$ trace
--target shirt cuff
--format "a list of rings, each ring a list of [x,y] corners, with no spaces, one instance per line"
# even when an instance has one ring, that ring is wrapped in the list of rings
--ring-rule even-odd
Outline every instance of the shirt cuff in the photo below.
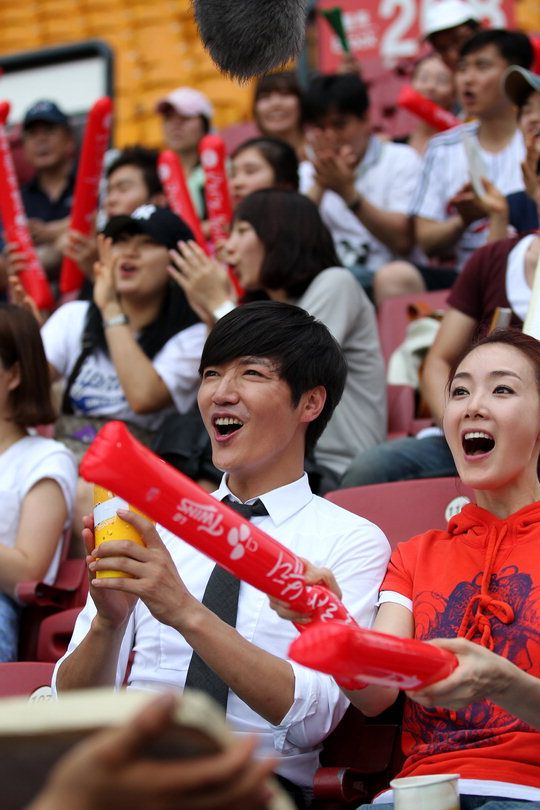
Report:
[[[413,612],[413,601],[399,592],[388,590],[386,591],[381,591],[377,604],[377,606],[386,603],[393,603],[401,605]]]

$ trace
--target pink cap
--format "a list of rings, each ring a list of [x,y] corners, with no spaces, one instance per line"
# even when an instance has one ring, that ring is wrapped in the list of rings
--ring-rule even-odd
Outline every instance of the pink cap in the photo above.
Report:
[[[211,103],[205,95],[195,89],[188,87],[181,87],[176,89],[163,98],[158,101],[156,105],[156,112],[163,113],[172,107],[179,115],[190,117],[202,115],[210,121],[213,116],[213,108]]]

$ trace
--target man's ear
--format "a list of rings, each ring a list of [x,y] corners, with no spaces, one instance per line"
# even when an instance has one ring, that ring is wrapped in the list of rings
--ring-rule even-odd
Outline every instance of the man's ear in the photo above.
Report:
[[[302,416],[301,421],[307,423],[315,421],[323,410],[327,396],[325,387],[320,385],[304,393],[299,404],[302,411]]]

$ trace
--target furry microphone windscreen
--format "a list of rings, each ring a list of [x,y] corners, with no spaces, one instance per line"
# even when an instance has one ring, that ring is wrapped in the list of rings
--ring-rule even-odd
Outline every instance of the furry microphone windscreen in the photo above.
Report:
[[[245,79],[271,71],[298,54],[303,42],[305,30],[307,0],[193,0],[195,17],[203,43],[216,63],[223,72],[240,79]]]

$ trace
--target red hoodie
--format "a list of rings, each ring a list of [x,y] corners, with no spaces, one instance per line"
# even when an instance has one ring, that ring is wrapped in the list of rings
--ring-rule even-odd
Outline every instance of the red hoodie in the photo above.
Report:
[[[381,591],[396,591],[412,600],[416,637],[422,639],[464,636],[509,659],[524,671],[540,677],[540,501],[520,510],[503,521],[474,504],[469,504],[449,522],[447,531],[432,530],[398,545],[391,558]],[[458,772],[462,778],[508,782],[540,788],[540,733],[487,700],[475,703],[458,712],[441,709],[428,710],[407,699],[405,709],[402,740],[406,761],[400,776],[419,775],[440,772]]]

